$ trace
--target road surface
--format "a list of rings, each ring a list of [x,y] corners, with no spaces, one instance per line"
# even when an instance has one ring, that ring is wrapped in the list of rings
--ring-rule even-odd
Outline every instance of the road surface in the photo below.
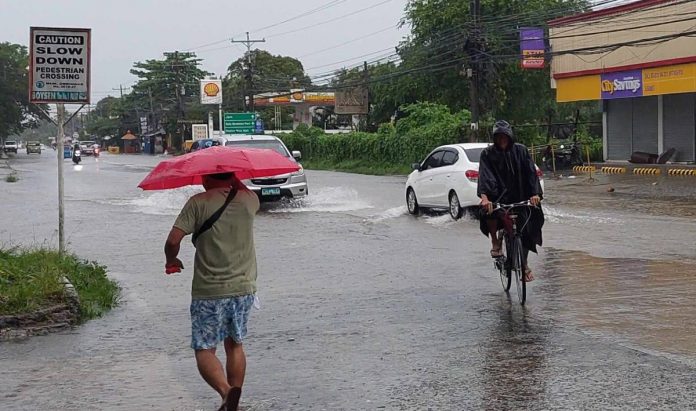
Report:
[[[454,223],[447,215],[408,216],[404,204],[404,177],[378,177],[309,171],[311,197],[287,204],[264,206],[256,225],[261,309],[253,311],[246,346],[249,364],[243,399],[244,410],[467,410],[696,409],[696,276],[696,200],[693,179],[610,177],[590,185],[584,177],[547,182],[545,242],[542,252],[530,260],[538,279],[528,287],[528,304],[521,308],[514,293],[504,294],[489,257],[489,244],[479,231],[477,222],[467,218]],[[136,186],[159,158],[103,155],[100,159],[87,158],[79,168],[66,161],[66,231],[71,252],[105,264],[124,290],[121,305],[106,316],[65,332],[0,345],[0,409],[133,410],[211,410],[220,401],[198,376],[190,348],[189,298],[193,249],[187,242],[181,252],[188,269],[176,276],[163,275],[163,241],[181,206],[196,188],[162,192],[141,192]],[[2,205],[0,241],[3,245],[56,246],[56,162],[52,150],[36,158],[21,154],[10,162],[21,178],[16,184],[0,182]]]

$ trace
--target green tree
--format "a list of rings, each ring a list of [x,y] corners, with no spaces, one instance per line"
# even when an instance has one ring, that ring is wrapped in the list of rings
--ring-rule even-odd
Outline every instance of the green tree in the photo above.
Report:
[[[294,88],[306,88],[311,86],[311,80],[306,74],[302,64],[299,60],[287,56],[273,55],[266,51],[257,49],[251,51],[251,71],[253,88],[252,92],[256,94],[275,91],[286,92]],[[223,81],[223,90],[224,106],[227,111],[241,112],[245,110],[245,96],[249,94],[247,88],[249,71],[249,59],[246,55],[236,60],[229,66],[227,74]],[[266,124],[272,124],[274,113],[273,107],[257,110]],[[286,116],[290,114],[291,109],[284,109]]]
[[[398,68],[403,72],[411,70],[412,74],[402,80],[399,88],[404,94],[402,98],[408,101],[414,98],[445,104],[455,110],[470,107],[469,90],[469,81],[464,75],[467,69],[472,67],[471,58],[476,56],[480,65],[480,101],[483,117],[505,117],[514,123],[546,121],[550,112],[563,116],[565,111],[573,112],[575,107],[557,107],[549,81],[549,70],[521,70],[519,63],[519,38],[518,27],[531,26],[545,27],[547,21],[557,17],[589,9],[589,2],[585,0],[532,0],[523,2],[514,0],[481,0],[480,44],[476,44],[470,36],[474,28],[469,7],[471,2],[461,1],[446,1],[412,0],[408,3],[403,23],[411,26],[411,34],[399,47],[399,55],[402,61]]]
[[[195,120],[203,122],[207,121],[204,114],[205,110],[199,105],[199,81],[210,73],[199,68],[201,60],[193,53],[176,53],[165,53],[164,59],[154,59],[135,63],[131,73],[139,78],[138,82],[133,86],[132,92],[125,96],[120,105],[121,126],[131,127],[135,132],[139,124],[139,118],[144,116],[150,118],[151,124],[161,124],[166,131],[174,134],[176,138],[173,143],[176,148],[180,150],[184,138],[189,135],[190,127],[183,123],[178,123],[179,120]]]
[[[11,135],[19,134],[27,128],[35,127],[39,124],[39,120],[43,115],[41,110],[47,107],[29,103],[27,90],[28,82],[28,54],[25,46],[5,42],[0,44],[0,143],[4,143],[4,139]]]
[[[113,136],[118,136],[120,131],[120,98],[109,96],[102,99],[97,103],[95,108],[91,113],[90,117],[87,124],[87,133],[100,137]]]

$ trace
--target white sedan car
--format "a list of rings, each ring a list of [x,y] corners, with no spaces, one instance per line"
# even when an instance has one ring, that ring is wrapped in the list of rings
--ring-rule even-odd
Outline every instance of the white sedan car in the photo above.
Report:
[[[429,154],[422,163],[413,165],[414,171],[410,174],[406,183],[406,201],[409,213],[418,214],[420,209],[447,209],[454,220],[458,219],[462,216],[464,208],[476,206],[481,202],[477,195],[477,186],[479,174],[479,161],[481,153],[490,143],[467,143],[439,147]],[[541,180],[542,190],[544,186],[542,171],[537,166],[537,174]]]

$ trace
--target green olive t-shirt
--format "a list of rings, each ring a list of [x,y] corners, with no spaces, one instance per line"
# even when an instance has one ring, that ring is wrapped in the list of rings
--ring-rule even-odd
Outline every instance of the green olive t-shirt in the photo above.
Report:
[[[252,294],[256,292],[257,267],[253,231],[253,222],[260,205],[257,195],[246,188],[241,188],[220,217],[211,228],[199,236],[195,245],[194,273],[192,283],[192,299],[212,299]],[[229,192],[229,188],[217,188],[198,194],[190,198],[173,225],[187,234],[195,233],[210,216],[223,205]]]

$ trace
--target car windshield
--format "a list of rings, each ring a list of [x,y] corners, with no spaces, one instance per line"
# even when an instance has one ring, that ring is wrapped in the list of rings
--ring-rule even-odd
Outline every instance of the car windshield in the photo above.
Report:
[[[9,145],[16,145],[16,142],[14,141],[6,141],[6,144]]]
[[[290,155],[283,145],[279,141],[275,140],[239,140],[235,141],[227,141],[225,145],[230,146],[251,148],[266,149],[270,149],[274,150],[284,156],[290,157]]]
[[[96,143],[93,141],[84,141],[80,143],[83,145],[88,146],[94,145]]]
[[[466,154],[468,159],[472,162],[477,163],[481,160],[480,159],[481,154],[484,149],[483,147],[479,148],[475,148],[467,149],[464,150]]]

